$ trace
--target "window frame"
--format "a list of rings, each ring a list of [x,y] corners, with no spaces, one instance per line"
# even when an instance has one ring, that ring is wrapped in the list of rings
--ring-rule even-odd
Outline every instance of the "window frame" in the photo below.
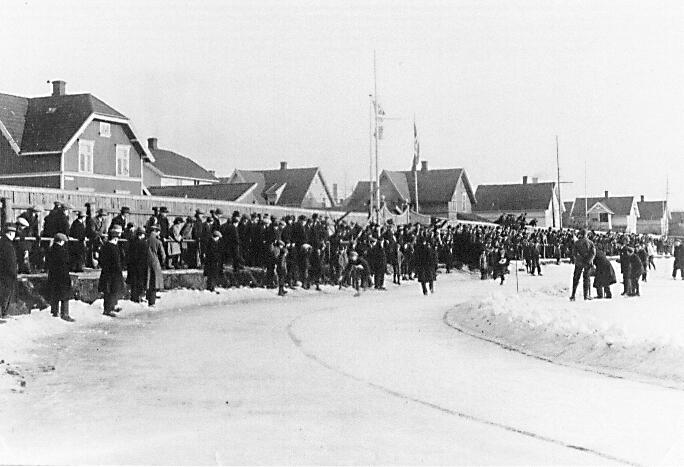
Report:
[[[100,121],[99,124],[99,130],[98,132],[100,137],[107,138],[111,138],[111,123],[107,122]],[[103,129],[107,129],[104,132]]]
[[[79,139],[78,144],[78,172],[86,174],[93,174],[94,160],[94,140],[87,140]],[[83,160],[86,162],[89,162],[89,166],[85,163],[82,164],[82,158],[88,158]],[[89,150],[89,153],[84,152],[85,148]]]
[[[123,144],[116,144],[115,147],[115,176],[122,178],[131,178],[130,165],[130,152],[131,146]],[[120,167],[119,160],[124,160],[125,162],[126,172],[120,171]],[[125,149],[125,153],[119,152]]]

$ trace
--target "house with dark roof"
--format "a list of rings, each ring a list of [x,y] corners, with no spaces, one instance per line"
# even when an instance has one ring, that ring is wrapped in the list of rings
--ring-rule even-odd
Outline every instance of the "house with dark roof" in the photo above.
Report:
[[[560,227],[561,217],[565,207],[558,197],[557,182],[540,182],[535,178],[528,184],[528,177],[524,176],[521,184],[511,184],[479,185],[476,192],[477,205],[473,210],[476,214],[491,221],[495,221],[502,215],[511,214],[517,217],[524,213],[528,222],[535,220],[538,227]]]
[[[249,170],[235,169],[232,176],[220,179],[221,183],[253,183],[257,185],[256,190],[264,204],[279,206],[310,208],[330,208],[335,207],[335,202],[319,167],[305,168],[288,168],[287,162],[282,161],[279,169],[271,170]]]
[[[640,215],[636,196],[609,196],[609,192],[605,191],[603,197],[576,198],[573,207],[570,217],[570,225],[566,226],[578,228],[586,226],[590,229],[594,230],[637,233],[637,220]]]
[[[209,200],[217,200],[242,203],[247,204],[263,204],[260,195],[256,190],[257,183],[234,183],[230,184],[224,183],[184,186],[179,185],[171,186],[165,186],[149,187],[150,195],[157,196]]]
[[[219,183],[219,179],[211,172],[203,168],[193,160],[170,150],[158,148],[158,138],[148,138],[148,149],[154,157],[154,162],[145,162],[143,169],[143,180],[146,188],[164,186],[187,186]]]
[[[440,169],[429,169],[427,161],[422,161],[420,170],[414,171],[392,171],[384,170],[380,176],[380,201],[391,211],[402,213],[410,204],[415,211],[417,185],[417,194],[418,212],[425,215],[454,220],[458,219],[469,220],[476,198],[464,168]],[[347,209],[359,211],[368,210],[368,205],[370,198],[370,182],[362,181],[357,184],[354,191],[346,203]]]
[[[667,205],[667,201],[663,200],[657,201],[646,201],[644,195],[641,195],[640,200],[637,204],[639,212],[639,217],[637,220],[637,233],[642,234],[668,235],[671,216]]]
[[[141,194],[143,190],[143,162],[154,162],[154,157],[141,142],[130,120],[122,114],[91,94],[67,94],[65,81],[52,81],[53,91],[51,96],[30,98],[0,94],[0,184],[29,186],[110,193]]]
[[[684,237],[684,211],[672,211],[670,214],[670,219],[669,226],[668,235],[672,237]]]

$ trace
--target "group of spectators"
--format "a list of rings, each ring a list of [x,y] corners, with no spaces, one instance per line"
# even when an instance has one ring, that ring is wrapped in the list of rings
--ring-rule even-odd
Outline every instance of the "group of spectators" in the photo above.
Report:
[[[100,290],[105,296],[104,313],[113,317],[118,310],[117,301],[126,290],[122,271],[128,270],[127,279],[133,301],[145,300],[153,307],[159,289],[163,289],[162,270],[173,268],[202,268],[210,291],[225,282],[224,269],[226,265],[253,278],[255,268],[264,270],[263,286],[277,289],[279,296],[296,287],[320,289],[322,283],[353,287],[357,293],[369,287],[384,291],[385,274],[391,272],[394,284],[417,278],[425,295],[433,292],[438,263],[443,263],[447,273],[456,268],[480,269],[482,279],[493,278],[503,284],[512,260],[521,260],[529,274],[542,275],[541,258],[552,258],[559,263],[564,257],[577,264],[575,276],[585,274],[585,281],[599,265],[602,255],[626,255],[632,249],[639,258],[646,256],[641,269],[620,260],[631,278],[637,271],[646,279],[645,270],[654,266],[652,259],[655,254],[669,250],[670,246],[664,239],[617,233],[578,232],[571,230],[538,229],[525,224],[524,218],[497,225],[469,223],[448,224],[445,220],[429,225],[413,224],[397,225],[392,222],[359,224],[316,215],[275,217],[263,214],[234,212],[227,216],[218,208],[205,213],[201,209],[186,217],[170,217],[167,207],[155,208],[143,226],[130,221],[130,209],[124,206],[112,219],[102,208],[95,211],[88,205],[81,211],[57,201],[53,208],[40,223],[40,208],[35,206],[20,215],[15,224],[6,225],[4,255],[13,250],[18,272],[37,272],[47,270],[53,296],[51,303],[53,314],[68,318],[68,298],[71,294],[69,274],[89,268],[101,269]],[[638,294],[638,285],[631,279],[627,295]],[[583,256],[585,240],[591,243],[593,252]],[[611,295],[598,280],[602,296]],[[573,298],[579,277],[574,277]],[[584,292],[586,298],[591,296],[586,285]],[[3,300],[7,294],[0,290]]]

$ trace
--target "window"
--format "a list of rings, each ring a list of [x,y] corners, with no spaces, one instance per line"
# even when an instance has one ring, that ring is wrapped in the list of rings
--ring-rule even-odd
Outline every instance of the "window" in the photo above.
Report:
[[[93,159],[94,141],[83,140],[79,140],[79,164],[78,169],[80,173],[93,173]]]
[[[462,193],[461,208],[461,212],[465,212],[467,209],[467,193]]]
[[[130,146],[126,145],[116,145],[116,177],[129,177],[130,175],[129,166],[130,168]]]
[[[608,223],[608,218],[609,220],[608,213],[600,213],[599,216],[599,221],[602,223]]]
[[[107,138],[111,137],[111,127],[110,123],[104,122],[100,122],[99,125],[99,136]]]

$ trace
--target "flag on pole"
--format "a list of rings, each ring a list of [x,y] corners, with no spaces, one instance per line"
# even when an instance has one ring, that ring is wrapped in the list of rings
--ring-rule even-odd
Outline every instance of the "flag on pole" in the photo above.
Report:
[[[418,167],[419,163],[420,153],[420,146],[417,134],[417,129],[415,121],[414,122],[414,153],[412,165],[412,171],[416,171]]]

